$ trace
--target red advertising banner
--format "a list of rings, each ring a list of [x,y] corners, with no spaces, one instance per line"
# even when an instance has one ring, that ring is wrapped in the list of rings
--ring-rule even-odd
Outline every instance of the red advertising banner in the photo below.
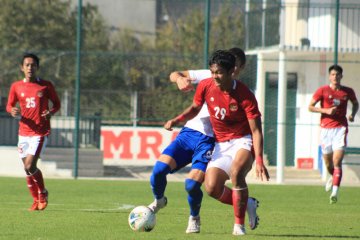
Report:
[[[164,148],[166,148],[177,135],[180,129],[175,129],[172,131],[168,131],[162,128],[148,127],[127,127],[103,126],[101,129],[101,149],[104,153],[104,165],[153,165],[162,152]]]

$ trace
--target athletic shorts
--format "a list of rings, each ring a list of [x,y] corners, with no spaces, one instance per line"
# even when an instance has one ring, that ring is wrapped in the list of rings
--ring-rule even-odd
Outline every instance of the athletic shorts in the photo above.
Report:
[[[340,127],[338,128],[321,128],[320,137],[321,147],[323,155],[324,154],[329,154],[336,150],[345,150],[347,143],[347,135],[348,131],[347,127]]]
[[[27,155],[40,156],[43,151],[45,148],[48,140],[47,136],[19,136],[18,144],[18,148],[19,156],[22,159],[26,157]]]
[[[252,148],[253,144],[252,137],[251,135],[247,135],[245,136],[237,139],[233,139],[228,141],[222,142],[217,142],[215,145],[211,161],[209,163],[207,169],[215,167],[221,169],[228,174],[229,178],[230,176],[230,172],[233,159],[235,159],[236,154],[240,149],[244,149],[253,152]]]
[[[214,138],[205,135],[195,130],[185,127],[180,131],[180,132],[175,139],[162,153],[171,157],[176,161],[177,167],[171,172],[175,172],[184,167],[190,163],[192,163],[191,169],[197,169],[201,170],[205,173],[208,162],[210,161],[215,142]]]

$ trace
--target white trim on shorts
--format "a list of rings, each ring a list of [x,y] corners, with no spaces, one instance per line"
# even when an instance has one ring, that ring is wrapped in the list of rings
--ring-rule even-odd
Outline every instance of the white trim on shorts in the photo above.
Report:
[[[320,136],[321,148],[323,154],[329,154],[336,150],[342,150],[344,151],[347,145],[347,127],[339,127],[337,128],[321,128]]]
[[[216,142],[215,145],[212,157],[207,167],[207,169],[215,167],[224,170],[230,178],[230,172],[233,159],[235,159],[236,154],[240,149],[244,149],[249,151],[253,150],[252,149],[253,144],[252,137],[250,134],[240,138],[234,139],[224,142]]]
[[[22,159],[26,157],[27,155],[31,155],[35,156],[36,155],[40,156],[41,154],[44,150],[46,146],[48,140],[48,136],[20,136],[19,134],[18,141],[18,149],[19,157]]]

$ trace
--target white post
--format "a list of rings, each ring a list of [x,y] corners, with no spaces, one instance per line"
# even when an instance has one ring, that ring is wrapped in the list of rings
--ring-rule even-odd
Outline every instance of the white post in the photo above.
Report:
[[[263,53],[258,53],[257,56],[257,75],[256,90],[255,94],[258,104],[259,109],[262,114],[264,114],[264,109],[265,109],[264,105],[265,101],[265,85],[264,66]]]
[[[265,39],[266,41],[265,34],[266,36],[265,32],[266,28],[265,30],[266,24],[266,12],[267,4],[267,0],[263,0],[262,9],[262,47],[265,47]]]
[[[286,150],[285,146],[286,142],[286,103],[287,81],[285,61],[285,54],[283,50],[280,50],[279,55],[279,68],[278,73],[279,71],[278,77],[279,75],[278,84],[278,103],[277,126],[277,172],[276,177],[279,184],[284,182],[284,166],[286,155]]]
[[[249,27],[249,17],[248,17],[250,9],[250,0],[246,0],[245,7],[245,49],[249,49],[249,29],[248,31]]]
[[[63,93],[62,104],[61,102],[62,108],[61,107],[62,115],[64,116],[69,116],[69,105],[70,107],[69,100],[69,94],[67,88]]]
[[[133,127],[136,127],[137,125],[137,119],[138,103],[138,93],[136,89],[133,93],[132,91],[132,104],[133,110],[131,116],[133,123]]]
[[[323,159],[321,159],[322,161],[322,180],[325,181],[327,180],[329,174],[328,173],[325,163]]]

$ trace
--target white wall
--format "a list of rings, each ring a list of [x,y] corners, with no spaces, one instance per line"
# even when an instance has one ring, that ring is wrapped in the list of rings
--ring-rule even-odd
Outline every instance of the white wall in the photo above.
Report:
[[[1,146],[0,149],[0,154],[1,158],[0,163],[0,176],[12,176],[21,177],[25,176],[24,168],[21,160],[19,157],[16,146],[10,147],[5,147]]]
[[[314,166],[317,167],[316,161],[318,160],[319,139],[320,127],[320,114],[316,113],[312,113],[308,111],[308,106],[313,95],[317,88],[328,83],[328,67],[333,64],[333,53],[314,52],[287,51],[286,73],[295,72],[298,76],[297,101],[297,112],[295,136],[295,157],[294,161],[299,158],[313,158],[315,162]],[[359,56],[355,54],[348,54],[339,54],[339,64],[344,68],[344,76],[342,84],[353,88],[357,95],[358,100],[360,100],[360,65],[356,61]],[[349,123],[348,145],[351,147],[360,147],[360,142],[357,137],[360,136],[360,115],[359,111],[355,118],[355,123]],[[273,53],[268,55],[264,54],[264,72],[278,72],[278,63],[276,60],[276,54]],[[348,105],[348,114],[350,114],[352,105],[350,102]]]
[[[97,6],[100,12],[104,18],[108,26],[113,29],[115,34],[117,30],[131,29],[136,32],[136,35],[140,38],[147,38],[151,40],[155,39],[156,23],[156,0],[83,0],[83,5],[90,3]],[[75,6],[77,5],[77,1],[72,1]]]
[[[306,9],[305,1],[295,0],[284,0],[285,11],[284,32],[286,46],[300,46],[302,37],[310,40],[310,46],[317,48],[334,48],[336,12],[336,0],[309,0],[309,9]],[[359,0],[341,0],[340,5],[338,30],[339,28],[338,48],[345,49],[352,51],[360,48],[360,13],[359,9],[351,6],[359,6]]]

